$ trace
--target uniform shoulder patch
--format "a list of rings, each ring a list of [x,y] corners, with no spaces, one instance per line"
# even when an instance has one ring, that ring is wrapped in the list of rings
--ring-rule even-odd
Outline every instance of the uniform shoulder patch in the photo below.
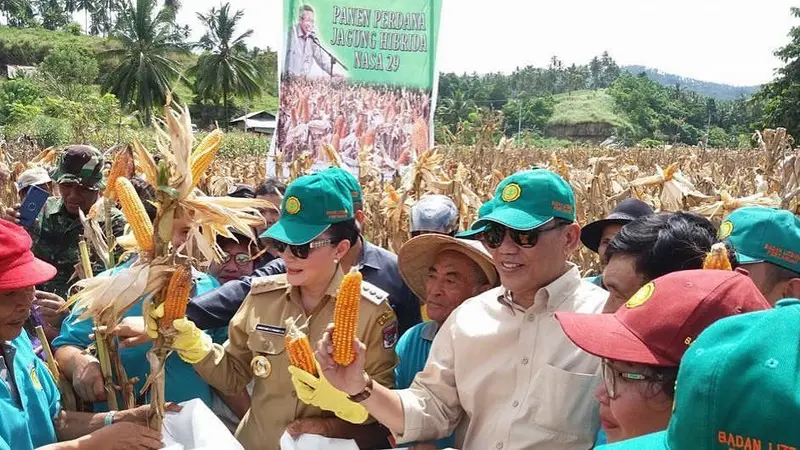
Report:
[[[366,281],[362,281],[361,288],[361,295],[368,300],[374,304],[379,305],[385,301],[388,301],[389,294],[376,286]]]
[[[288,287],[289,283],[287,282],[285,273],[275,275],[260,277],[253,279],[250,292],[252,294],[259,294],[274,291]]]

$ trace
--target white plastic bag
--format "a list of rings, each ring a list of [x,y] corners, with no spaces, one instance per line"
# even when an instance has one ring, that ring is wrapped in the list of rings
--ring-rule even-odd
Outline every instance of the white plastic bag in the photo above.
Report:
[[[179,413],[167,413],[164,418],[163,425],[163,440],[166,450],[244,450],[241,445],[217,416],[199,399],[195,399],[179,404],[184,409]]]
[[[280,446],[281,450],[359,450],[355,440],[349,440],[329,438],[323,436],[310,434],[304,434],[300,436],[295,441],[288,432],[284,432],[280,441]]]

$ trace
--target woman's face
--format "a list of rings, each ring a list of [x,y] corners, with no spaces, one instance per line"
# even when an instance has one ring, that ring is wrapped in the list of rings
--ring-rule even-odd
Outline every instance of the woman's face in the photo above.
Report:
[[[293,286],[305,286],[320,287],[328,284],[334,273],[339,260],[346,254],[350,247],[349,241],[344,240],[335,245],[330,243],[310,249],[307,258],[301,259],[293,254],[289,245],[279,255],[285,261],[287,272],[287,281]],[[327,232],[314,239],[311,244],[331,239]]]
[[[653,370],[649,366],[615,361],[609,361],[608,366],[604,368],[604,380],[595,391],[595,396],[600,404],[600,413],[601,425],[607,435],[608,442],[612,443],[664,430],[667,428],[672,412],[673,398],[663,391],[663,383],[649,380],[635,380],[620,374],[620,372],[649,376],[653,376]],[[613,377],[614,399],[609,392],[610,377]]]
[[[247,276],[251,275],[254,269],[254,263],[251,257],[247,243],[229,243],[222,248],[223,252],[228,256],[228,260],[223,263],[213,262],[209,268],[209,273],[217,279],[221,284]]]
[[[259,236],[273,225],[279,220],[280,216],[281,197],[276,194],[269,194],[267,195],[262,195],[255,197],[258,199],[265,200],[273,204],[275,208],[264,208],[259,210],[259,211],[264,219],[264,224],[255,228]]]

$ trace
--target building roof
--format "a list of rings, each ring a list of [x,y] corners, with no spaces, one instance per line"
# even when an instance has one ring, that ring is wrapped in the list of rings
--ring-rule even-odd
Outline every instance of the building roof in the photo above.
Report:
[[[230,123],[235,123],[245,121],[251,119],[271,121],[275,121],[276,119],[275,115],[265,111],[261,110],[262,111],[258,111],[252,112],[237,118],[231,120]]]

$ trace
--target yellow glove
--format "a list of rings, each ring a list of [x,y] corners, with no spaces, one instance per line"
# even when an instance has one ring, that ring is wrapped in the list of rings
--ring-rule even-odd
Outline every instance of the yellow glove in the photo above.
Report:
[[[145,323],[145,331],[150,338],[154,340],[158,338],[158,325],[157,320],[164,316],[164,306],[163,302],[157,307],[153,309],[152,299],[148,299],[143,306],[143,316]]]
[[[202,331],[192,322],[184,318],[174,320],[172,326],[178,332],[172,343],[172,347],[178,354],[181,359],[190,364],[195,364],[202,360],[211,352],[213,345],[211,337]]]
[[[317,363],[317,370],[320,375],[319,378],[297,367],[290,365],[288,369],[291,375],[291,379],[297,393],[298,398],[305,403],[315,406],[321,409],[334,412],[336,416],[343,420],[356,424],[360,424],[366,421],[368,417],[368,411],[361,405],[348,399],[348,395],[332,386],[322,374],[321,370]]]

